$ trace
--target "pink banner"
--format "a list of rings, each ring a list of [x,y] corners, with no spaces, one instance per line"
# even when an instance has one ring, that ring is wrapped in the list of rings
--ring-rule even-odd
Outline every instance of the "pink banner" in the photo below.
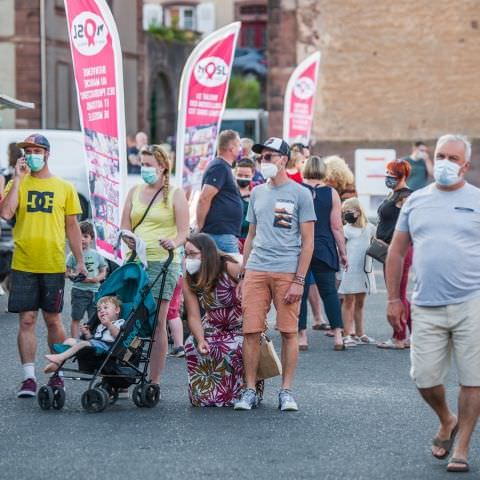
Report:
[[[104,0],[65,0],[69,34],[77,92],[80,118],[83,133],[93,221],[95,227],[97,249],[110,260],[120,261],[121,255],[116,246],[124,195],[126,168],[126,149],[122,57],[118,33],[112,14]]]
[[[176,183],[180,185],[189,186],[194,190],[198,189],[204,171],[208,164],[214,157],[218,132],[225,105],[234,53],[240,26],[238,22],[229,25],[211,34],[203,40],[194,50],[187,61],[182,74],[180,89],[177,134],[176,163]]]
[[[303,61],[294,71],[291,76],[287,85],[284,107],[283,130],[283,138],[290,144],[298,142],[308,145],[310,141],[311,132],[313,123],[315,95],[317,90],[318,74],[321,55],[320,52],[316,52]]]

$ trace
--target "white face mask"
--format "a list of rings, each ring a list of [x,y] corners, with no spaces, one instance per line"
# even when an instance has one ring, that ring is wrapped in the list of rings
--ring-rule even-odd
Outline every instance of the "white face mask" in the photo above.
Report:
[[[261,166],[261,172],[262,176],[266,179],[268,179],[272,178],[276,176],[278,172],[278,168],[275,164],[271,163],[262,163]]]
[[[437,184],[444,186],[449,186],[457,184],[461,181],[459,174],[459,172],[462,167],[457,164],[450,161],[446,159],[439,159],[434,162],[434,178]]]
[[[185,262],[186,271],[191,275],[193,275],[199,271],[201,264],[201,260],[199,259],[193,259],[187,258]]]

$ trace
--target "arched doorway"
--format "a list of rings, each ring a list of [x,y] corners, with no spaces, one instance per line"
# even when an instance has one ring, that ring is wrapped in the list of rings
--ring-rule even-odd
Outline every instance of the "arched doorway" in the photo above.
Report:
[[[155,79],[150,98],[150,138],[152,143],[166,142],[169,137],[175,136],[175,131],[176,127],[175,92],[171,87],[170,82],[166,74],[160,72]]]

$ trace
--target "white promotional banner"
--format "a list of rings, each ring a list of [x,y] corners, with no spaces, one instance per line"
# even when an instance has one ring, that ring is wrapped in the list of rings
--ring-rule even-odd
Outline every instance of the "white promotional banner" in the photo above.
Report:
[[[388,193],[388,189],[385,185],[385,179],[386,165],[397,157],[395,149],[357,149],[355,152],[355,180],[357,193],[359,198],[366,210],[369,217],[374,218],[378,207]]]
[[[319,68],[321,57],[321,52],[315,52],[302,61],[292,73],[287,84],[284,103],[283,126],[283,138],[290,146],[292,143],[299,142],[308,145],[310,140],[314,114],[315,98],[318,81]]]
[[[210,34],[199,43],[190,55],[183,70],[181,80],[179,98],[176,153],[176,173],[175,184],[189,188],[193,192],[199,191],[202,176],[210,161],[214,158],[218,133],[225,106],[235,49],[240,28],[240,22],[234,22]]]
[[[105,0],[65,0],[68,28],[78,100],[80,120],[84,137],[84,147],[89,183],[90,200],[93,221],[96,233],[96,245],[101,254],[111,260],[122,263],[122,254],[117,247],[117,240],[125,192],[127,163],[122,53],[117,28],[112,14]]]

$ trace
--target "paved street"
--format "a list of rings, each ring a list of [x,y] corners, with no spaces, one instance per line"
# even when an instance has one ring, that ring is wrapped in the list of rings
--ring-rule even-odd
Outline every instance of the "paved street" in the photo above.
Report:
[[[67,383],[67,406],[61,411],[41,411],[35,400],[16,400],[15,392],[21,373],[16,354],[16,315],[3,313],[0,317],[0,354],[3,367],[0,401],[0,478],[11,479],[117,479],[132,478],[151,479],[206,478],[271,479],[432,479],[453,478],[445,470],[446,461],[436,461],[429,453],[429,445],[437,427],[434,416],[422,402],[408,376],[408,353],[404,351],[384,351],[364,345],[344,352],[333,352],[330,342],[321,332],[309,331],[311,349],[301,355],[296,385],[296,396],[300,405],[299,413],[281,413],[275,408],[279,379],[267,382],[265,400],[260,409],[250,412],[235,412],[230,409],[200,409],[189,407],[184,360],[169,359],[162,389],[163,401],[153,410],[136,408],[131,401],[121,401],[101,414],[87,414],[81,409],[80,396],[85,384]],[[389,330],[384,319],[385,293],[379,293],[367,302],[367,332],[376,338],[388,339]],[[472,472],[461,478],[479,478],[480,437],[476,432],[471,457]],[[39,346],[40,355],[46,354],[46,346],[43,340]],[[0,310],[5,311],[6,297],[0,297]],[[39,336],[43,339],[45,330],[39,326]],[[452,375],[448,385],[454,389],[455,383]],[[39,354],[38,369],[45,364]],[[383,282],[377,276],[379,286],[383,289]],[[41,382],[47,378],[40,373]]]

